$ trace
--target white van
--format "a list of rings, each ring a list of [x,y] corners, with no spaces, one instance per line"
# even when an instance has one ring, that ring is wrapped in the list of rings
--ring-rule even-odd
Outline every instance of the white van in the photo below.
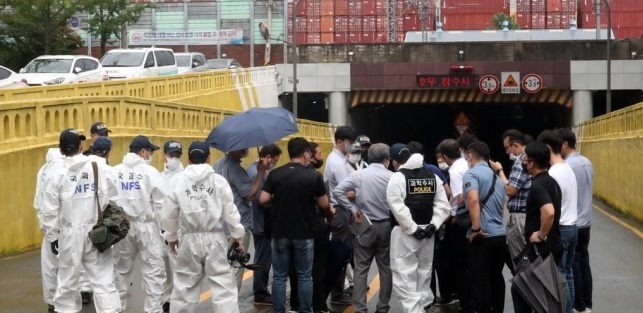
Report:
[[[178,70],[174,54],[171,49],[159,48],[143,48],[141,49],[116,49],[108,51],[101,60],[101,65],[106,69],[110,79],[133,78],[155,77],[160,76],[178,74]]]

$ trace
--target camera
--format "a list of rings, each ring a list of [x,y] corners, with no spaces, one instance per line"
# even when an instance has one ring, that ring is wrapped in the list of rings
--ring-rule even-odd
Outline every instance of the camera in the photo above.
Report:
[[[237,262],[243,267],[245,267],[246,263],[249,262],[251,256],[243,250],[239,250],[239,244],[235,242],[230,246],[230,247],[228,251],[227,258],[229,263],[232,265],[232,263],[236,261]]]

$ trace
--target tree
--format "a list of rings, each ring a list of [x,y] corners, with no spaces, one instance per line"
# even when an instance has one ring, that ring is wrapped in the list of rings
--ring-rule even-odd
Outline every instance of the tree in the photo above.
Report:
[[[509,16],[501,12],[493,15],[492,20],[493,24],[496,28],[500,30],[503,29],[503,25],[502,25],[504,21],[508,21],[509,22],[508,29],[512,30],[515,29],[519,29],[520,25],[516,22],[515,17],[516,16]]]
[[[123,25],[137,23],[145,9],[153,7],[153,4],[148,4],[132,3],[131,5],[129,0],[83,0],[83,9],[91,16],[88,23],[89,25],[86,29],[91,35],[100,39],[101,56],[106,52],[106,45],[109,39],[113,36],[121,40],[128,40],[125,38],[121,38],[121,33]]]
[[[77,1],[65,0],[3,0],[0,5],[4,9],[0,10],[0,23],[2,24],[0,32],[0,63],[13,69],[17,69],[23,66],[32,59],[43,54],[66,54],[75,51],[82,43],[80,37],[69,28],[70,19],[79,9]]]

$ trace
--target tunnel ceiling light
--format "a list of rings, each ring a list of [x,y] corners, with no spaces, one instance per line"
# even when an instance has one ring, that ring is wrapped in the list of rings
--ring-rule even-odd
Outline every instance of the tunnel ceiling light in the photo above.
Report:
[[[450,70],[453,71],[472,71],[474,70],[474,66],[468,65],[457,65],[453,66],[450,66]]]

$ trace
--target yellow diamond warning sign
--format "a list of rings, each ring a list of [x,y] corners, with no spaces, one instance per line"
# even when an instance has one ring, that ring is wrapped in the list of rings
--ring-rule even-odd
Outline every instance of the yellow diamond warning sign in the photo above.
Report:
[[[520,86],[517,81],[520,81],[520,72],[501,72],[501,78],[502,86],[501,90],[503,94],[520,94]]]

